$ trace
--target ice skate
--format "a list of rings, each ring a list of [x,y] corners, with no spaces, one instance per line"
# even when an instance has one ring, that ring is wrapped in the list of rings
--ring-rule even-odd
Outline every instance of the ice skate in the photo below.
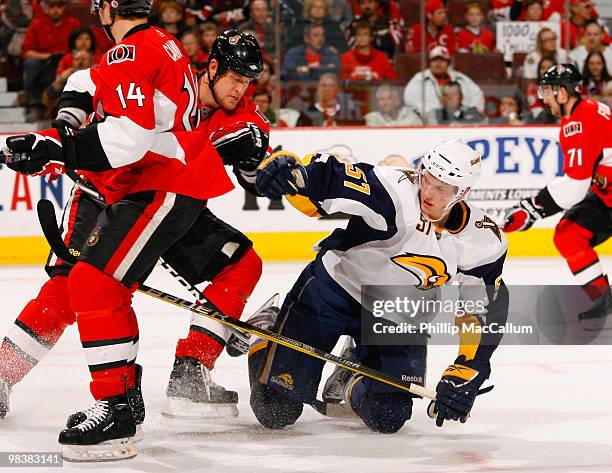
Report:
[[[84,411],[87,417],[84,421],[73,427],[63,430],[59,436],[59,442],[63,448],[62,456],[66,461],[81,462],[91,462],[110,461],[133,458],[137,453],[134,444],[134,438],[136,431],[136,426],[133,414],[125,395],[119,395],[96,401],[93,407]]]
[[[211,377],[208,369],[197,360],[189,357],[176,357],[166,393],[167,397],[165,405],[162,409],[162,415],[169,418],[192,419],[231,417],[238,415],[237,403],[239,395],[234,391],[228,390],[214,382]]]
[[[597,331],[612,328],[612,317],[609,316],[612,311],[612,290],[608,287],[607,291],[602,296],[596,300],[591,308],[583,312],[578,314],[578,319],[581,326],[584,330],[593,331]]]
[[[136,434],[134,438],[134,442],[139,442],[144,438],[141,425],[144,421],[145,415],[145,407],[141,389],[142,370],[143,372],[142,365],[136,364],[136,382],[134,387],[127,390],[127,398],[133,414],[136,425]],[[96,406],[94,406],[70,415],[66,422],[66,428],[72,428],[83,422],[92,415],[95,410]]]

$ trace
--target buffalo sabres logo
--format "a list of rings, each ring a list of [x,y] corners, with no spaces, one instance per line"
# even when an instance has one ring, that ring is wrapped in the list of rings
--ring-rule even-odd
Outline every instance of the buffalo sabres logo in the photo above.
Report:
[[[135,61],[135,47],[136,46],[132,45],[121,44],[108,51],[107,56],[107,60],[109,65],[115,63],[119,63],[129,61]]]
[[[447,271],[446,263],[439,257],[409,253],[396,256],[390,258],[392,262],[414,275],[420,281],[416,288],[426,290],[434,287],[443,285],[449,281],[450,277]]]
[[[294,379],[290,373],[285,373],[278,375],[270,377],[270,381],[281,386],[282,387],[290,391],[294,389]]]
[[[496,223],[487,216],[484,216],[482,220],[475,222],[476,228],[483,229],[490,229],[495,235],[501,243],[501,233],[500,229]]]

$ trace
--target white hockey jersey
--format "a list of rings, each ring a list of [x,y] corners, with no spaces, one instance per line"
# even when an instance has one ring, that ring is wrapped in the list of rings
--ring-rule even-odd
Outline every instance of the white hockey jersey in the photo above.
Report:
[[[475,278],[485,285],[499,285],[508,242],[499,227],[478,208],[468,202],[460,202],[454,206],[444,229],[438,228],[421,214],[418,196],[418,188],[413,171],[384,166],[373,166],[365,163],[347,164],[338,162],[331,154],[317,154],[312,157],[306,166],[308,173],[308,186],[297,196],[288,196],[289,201],[297,208],[310,216],[323,215],[341,212],[351,215],[346,228],[336,230],[319,244],[323,263],[329,275],[357,301],[361,301],[361,287],[365,285],[412,285],[425,289],[449,283],[459,273],[468,278]]]

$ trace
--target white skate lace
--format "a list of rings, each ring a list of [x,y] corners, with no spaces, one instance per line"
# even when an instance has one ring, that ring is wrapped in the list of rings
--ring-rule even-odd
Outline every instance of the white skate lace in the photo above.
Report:
[[[89,408],[84,411],[87,415],[87,419],[75,427],[81,431],[85,431],[90,430],[103,421],[108,414],[109,410],[109,406],[108,401],[102,401],[98,400],[93,407]]]

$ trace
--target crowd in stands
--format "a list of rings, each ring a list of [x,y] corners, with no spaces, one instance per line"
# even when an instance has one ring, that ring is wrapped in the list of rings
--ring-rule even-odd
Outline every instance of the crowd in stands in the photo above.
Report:
[[[156,2],[151,22],[163,28],[181,41],[198,75],[205,72],[210,50],[217,34],[230,27],[255,35],[265,55],[264,75],[250,86],[248,93],[275,126],[335,126],[344,125],[399,126],[486,124],[517,125],[555,123],[555,119],[537,97],[536,82],[546,69],[560,63],[574,62],[584,75],[583,94],[612,104],[612,39],[591,0],[167,0]],[[0,0],[0,60],[9,76],[26,91],[29,122],[53,115],[66,80],[73,72],[95,65],[112,44],[86,11],[89,6],[79,0]],[[502,55],[496,41],[496,22],[542,22],[530,54]]]

